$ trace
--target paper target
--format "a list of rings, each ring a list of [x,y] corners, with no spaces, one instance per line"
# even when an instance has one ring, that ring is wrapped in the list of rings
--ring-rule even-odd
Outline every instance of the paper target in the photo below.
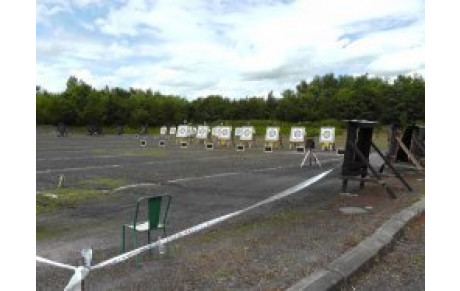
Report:
[[[209,130],[209,126],[198,126],[196,136],[197,139],[207,139],[208,137]]]
[[[231,126],[223,126],[219,128],[220,130],[218,137],[219,140],[230,140],[231,138],[231,134],[232,130]]]
[[[219,127],[217,126],[215,127],[213,127],[211,131],[212,136],[213,136],[217,137],[218,135],[218,131]]]
[[[160,128],[160,134],[162,135],[166,135],[167,133],[167,128],[168,127],[164,126]]]
[[[267,127],[266,131],[265,140],[268,141],[278,141],[279,139],[279,127]]]
[[[298,143],[300,142],[304,142],[306,134],[305,129],[305,127],[292,127],[291,130],[290,137],[289,141],[292,142]]]
[[[176,127],[172,126],[174,127],[170,127],[169,135],[170,134],[171,135],[175,135],[176,133]]]
[[[242,130],[244,129],[240,127],[236,127],[238,128],[235,128],[235,136],[236,136],[240,137],[242,134]]]
[[[322,127],[320,131],[320,138],[319,136],[320,143],[333,143],[335,139],[335,128],[333,127]]]
[[[254,131],[252,126],[248,126],[246,127],[242,127],[242,131],[240,136],[240,140],[243,141],[252,141],[253,139],[253,133]]]
[[[176,137],[179,137],[184,138],[188,137],[189,127],[185,125],[179,125],[177,131]]]

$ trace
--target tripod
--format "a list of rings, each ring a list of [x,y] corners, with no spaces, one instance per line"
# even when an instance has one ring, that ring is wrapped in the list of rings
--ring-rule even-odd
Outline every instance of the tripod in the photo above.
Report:
[[[316,163],[322,168],[321,163],[320,163],[318,158],[314,151],[314,149],[309,149],[306,153],[304,158],[300,166],[301,169],[304,165],[308,157],[310,156],[310,167],[312,164],[312,158],[314,158]],[[311,153],[311,157],[310,155]]]

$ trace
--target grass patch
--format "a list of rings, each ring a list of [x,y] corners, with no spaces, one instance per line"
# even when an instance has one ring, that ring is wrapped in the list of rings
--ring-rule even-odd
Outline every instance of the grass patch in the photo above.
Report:
[[[51,238],[59,235],[62,231],[63,230],[55,227],[53,227],[53,228],[41,226],[36,226],[36,238],[37,240],[41,240]]]
[[[55,211],[62,208],[70,208],[75,207],[75,205],[83,201],[91,199],[102,199],[108,196],[99,190],[89,189],[60,188],[62,189],[57,189],[51,193],[57,196],[56,198],[41,194],[36,196],[36,215]]]

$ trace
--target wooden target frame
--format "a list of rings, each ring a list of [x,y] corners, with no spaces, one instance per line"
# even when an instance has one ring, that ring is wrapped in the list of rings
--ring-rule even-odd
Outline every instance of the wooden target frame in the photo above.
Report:
[[[321,127],[320,131],[319,142],[322,143],[334,143],[335,141],[335,128],[333,127]]]
[[[227,141],[231,140],[232,131],[232,127],[230,126],[222,126],[218,128],[220,128],[220,131],[218,133],[218,139],[222,141]]]
[[[212,127],[211,132],[212,137],[218,137],[220,130],[220,126],[214,126],[216,127]]]
[[[160,135],[166,135],[167,133],[167,127],[166,126],[162,126],[160,129]]]
[[[291,129],[289,141],[292,143],[304,143],[307,136],[307,133],[305,127],[291,127]]]
[[[209,126],[208,126],[202,125],[204,126],[198,126],[195,138],[199,140],[207,140],[209,135],[210,129],[209,131]]]
[[[170,135],[175,136],[177,131],[175,126],[171,126],[173,127],[170,127],[169,132]]]
[[[243,129],[242,127],[239,127],[235,128],[235,131],[234,136],[239,138],[241,136]]]
[[[186,125],[179,125],[177,129],[176,136],[178,138],[187,138],[189,135],[189,127]]]
[[[255,140],[254,139],[254,127],[252,126],[246,126],[241,128],[241,134],[239,138],[240,141],[247,141],[247,142]]]
[[[268,127],[266,128],[265,141],[268,142],[279,142],[280,138],[280,127]]]

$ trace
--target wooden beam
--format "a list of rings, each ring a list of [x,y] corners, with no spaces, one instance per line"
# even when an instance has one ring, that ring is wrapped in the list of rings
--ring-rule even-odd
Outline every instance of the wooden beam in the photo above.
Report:
[[[423,167],[412,154],[407,148],[399,137],[396,137],[396,139],[399,145],[407,155],[411,162],[415,165],[417,169],[422,170],[423,170]]]

